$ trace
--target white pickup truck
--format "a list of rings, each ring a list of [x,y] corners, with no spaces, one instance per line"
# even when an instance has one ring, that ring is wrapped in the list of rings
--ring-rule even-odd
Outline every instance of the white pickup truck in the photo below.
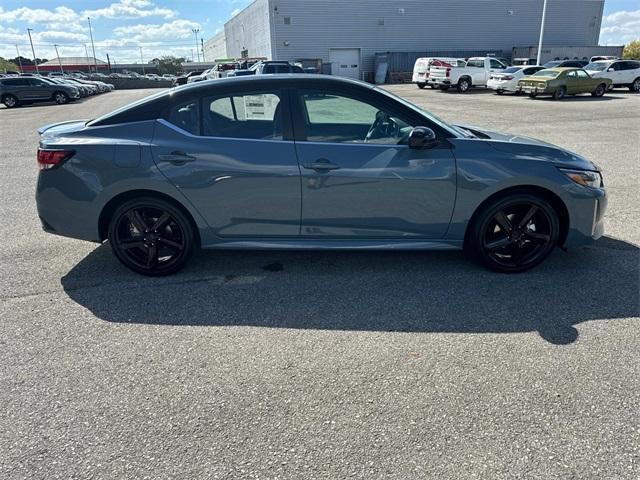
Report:
[[[432,66],[429,71],[429,80],[442,90],[448,90],[451,86],[455,86],[459,92],[464,93],[473,87],[487,87],[487,82],[492,73],[498,72],[508,67],[494,57],[473,57],[468,59],[466,66],[442,67]]]

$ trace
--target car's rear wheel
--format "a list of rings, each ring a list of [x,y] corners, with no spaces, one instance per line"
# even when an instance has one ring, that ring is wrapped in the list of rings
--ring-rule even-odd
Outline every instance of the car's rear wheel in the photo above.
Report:
[[[592,96],[595,97],[601,97],[604,95],[607,90],[607,86],[605,84],[601,84],[596,87],[596,89],[592,92]]]
[[[426,86],[426,84],[422,83],[418,83],[417,85],[419,89],[424,89]]]
[[[69,100],[69,98],[67,94],[63,92],[58,91],[53,94],[53,97],[54,101],[58,104],[66,104]]]
[[[140,274],[151,276],[161,276],[173,274],[185,266],[194,252],[196,234],[190,221],[184,213],[169,202],[151,197],[145,197],[126,202],[115,211],[110,220],[108,231],[108,238],[115,255],[126,267]]]
[[[457,85],[457,89],[459,93],[464,93],[468,92],[471,87],[471,83],[469,79],[463,78],[464,79],[460,79]]]
[[[640,77],[634,80],[630,87],[629,86],[630,91],[637,93],[640,92]]]
[[[564,98],[566,94],[566,89],[563,85],[562,87],[560,87],[554,92],[553,97],[554,100],[560,100]]]
[[[504,94],[504,90],[498,89],[500,90],[496,90],[496,92],[498,95],[502,95]]]
[[[492,270],[505,273],[516,273],[526,271],[538,265],[548,257],[558,242],[560,227],[558,215],[552,206],[544,199],[536,195],[524,193],[515,193],[494,201],[483,209],[473,221],[465,247],[471,256]]]
[[[8,108],[13,108],[18,106],[19,102],[18,98],[13,95],[7,94],[9,95],[5,95],[2,99],[2,103]]]

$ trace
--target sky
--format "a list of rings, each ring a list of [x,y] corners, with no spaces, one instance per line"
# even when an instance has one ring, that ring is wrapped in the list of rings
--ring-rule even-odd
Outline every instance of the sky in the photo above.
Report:
[[[30,27],[37,58],[56,58],[53,45],[57,43],[60,56],[85,56],[85,43],[91,56],[91,43],[87,17],[91,17],[96,54],[99,59],[106,59],[106,52],[110,55],[112,63],[148,62],[152,58],[168,54],[196,60],[196,37],[191,30],[199,29],[198,38],[209,39],[223,28],[225,22],[252,1],[250,0],[182,0],[178,1],[160,0],[3,0],[0,9],[0,57],[11,58],[16,56],[16,43],[22,56],[32,58],[26,29]],[[640,38],[640,0],[606,0],[600,43],[604,45],[618,45]]]

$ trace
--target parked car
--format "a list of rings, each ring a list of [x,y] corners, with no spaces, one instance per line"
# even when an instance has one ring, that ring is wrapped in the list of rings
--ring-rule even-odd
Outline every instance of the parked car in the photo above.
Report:
[[[502,94],[506,92],[514,93],[518,93],[518,82],[523,78],[531,76],[544,68],[540,66],[514,66],[507,68],[503,71],[491,74],[491,75],[487,83],[488,88],[492,89],[498,94]]]
[[[162,79],[158,74],[147,74],[143,77],[145,77],[150,80],[158,81]]]
[[[167,275],[182,268],[199,246],[208,249],[264,248],[433,250],[463,249],[489,268],[502,272],[522,272],[539,264],[556,248],[582,244],[602,236],[607,199],[599,167],[579,155],[537,140],[446,123],[379,87],[338,77],[305,74],[273,76],[261,75],[204,82],[164,91],[96,119],[48,125],[39,129],[37,209],[45,231],[98,243],[108,239],[116,257],[131,270],[148,275]]]
[[[59,85],[48,82],[41,78],[35,77],[5,77],[0,79],[0,101],[8,108],[13,108],[22,105],[40,102],[47,102],[54,101],[58,104],[64,104],[70,101],[76,100],[80,97],[78,89],[67,85]]]
[[[187,82],[189,84],[202,81],[208,79],[207,75],[213,72],[214,68],[211,68],[204,71],[198,75],[192,75],[188,77]]]
[[[92,90],[88,86],[78,83],[74,82],[69,78],[57,78],[48,78],[47,80],[53,83],[61,85],[65,85],[73,87],[78,89],[81,98],[84,98],[92,94]]]
[[[555,60],[547,62],[543,65],[546,68],[582,68],[586,66],[589,62],[585,60]]]
[[[590,93],[594,97],[602,97],[609,88],[611,84],[611,80],[607,78],[592,78],[584,69],[570,68],[554,68],[550,69],[543,69],[526,79],[518,81],[518,89],[533,98],[539,95],[551,95],[555,100],[559,100],[563,98],[567,95],[575,95],[585,93]]]
[[[442,66],[432,66],[429,72],[430,80],[442,90],[448,90],[451,86],[455,86],[459,92],[464,93],[468,92],[473,87],[486,87],[489,77],[494,73],[504,70],[506,67],[502,62],[492,57],[474,57],[467,60],[466,66],[454,66],[450,67]]]
[[[414,65],[412,80],[420,89],[424,89],[429,83],[429,70],[432,65],[443,66],[463,66],[457,58],[441,57],[437,58],[431,57],[425,57],[417,59]],[[435,84],[431,84],[431,88],[435,88]]]
[[[176,78],[174,82],[174,86],[184,85],[187,84],[189,78],[193,76],[197,76],[202,74],[204,72],[202,71],[192,71],[194,72],[189,72],[183,75]]]
[[[621,87],[625,87],[634,92],[640,92],[640,61],[630,60],[605,60],[601,61],[596,61],[589,64],[584,68],[593,78],[607,78],[611,80],[612,84],[611,88]]]
[[[603,60],[616,60],[620,58],[616,56],[594,56],[590,58],[589,63],[590,63]]]
[[[283,61],[261,61],[256,63],[248,69],[244,70],[236,70],[230,71],[227,75],[228,77],[232,77],[252,75],[273,74],[296,73],[304,73],[302,67]]]

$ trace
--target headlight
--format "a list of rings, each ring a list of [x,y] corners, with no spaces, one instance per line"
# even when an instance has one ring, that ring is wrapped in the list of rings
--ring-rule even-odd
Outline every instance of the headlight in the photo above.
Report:
[[[582,186],[594,188],[600,188],[603,184],[602,177],[600,173],[595,171],[575,170],[565,169],[560,169],[561,173],[562,172],[574,182]]]

